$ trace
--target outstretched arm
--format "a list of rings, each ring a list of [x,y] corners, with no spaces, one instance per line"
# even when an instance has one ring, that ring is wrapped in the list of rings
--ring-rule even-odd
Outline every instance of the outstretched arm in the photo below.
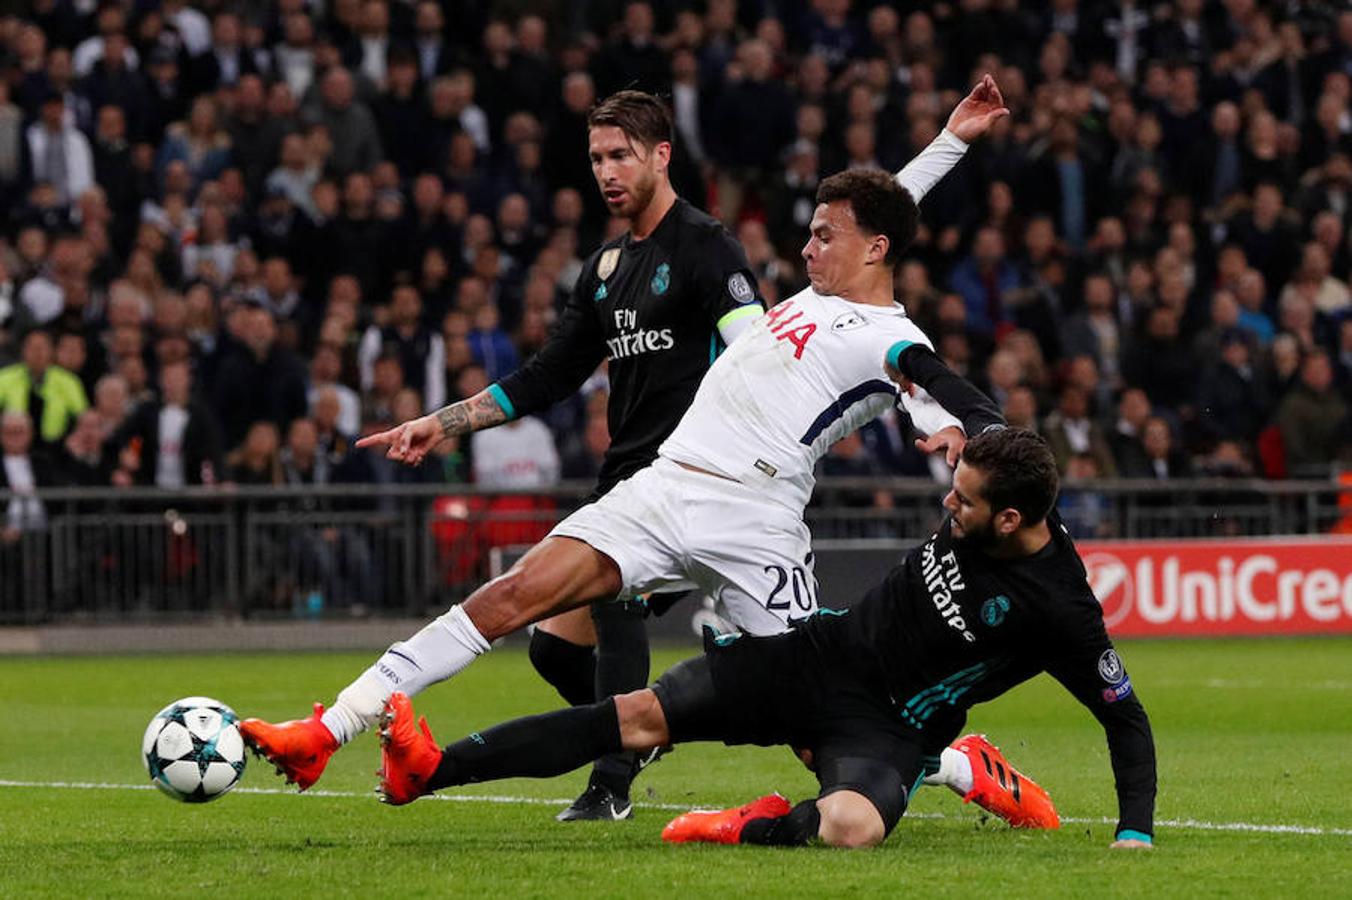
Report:
[[[906,188],[917,204],[962,158],[970,143],[988,131],[994,122],[1009,114],[997,85],[991,75],[986,75],[953,111],[944,130],[936,138],[896,175],[897,181]]]
[[[510,417],[490,388],[467,399],[444,407],[428,415],[413,419],[385,431],[369,435],[357,441],[356,446],[360,448],[376,446],[387,447],[387,458],[415,466],[444,439],[504,423]]]

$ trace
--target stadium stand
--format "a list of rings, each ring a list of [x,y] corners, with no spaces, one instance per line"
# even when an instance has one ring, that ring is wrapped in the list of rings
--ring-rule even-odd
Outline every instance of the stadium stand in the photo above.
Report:
[[[464,484],[492,469],[473,460],[476,441],[450,443],[413,473],[351,448],[355,437],[476,392],[538,348],[589,252],[610,230],[585,157],[586,111],[608,92],[633,85],[669,96],[677,133],[672,179],[685,197],[717,214],[742,241],[771,304],[804,284],[799,255],[819,178],[848,166],[898,168],[938,133],[946,113],[979,73],[994,73],[1012,112],[924,202],[922,229],[896,291],[949,364],[991,393],[1009,417],[1047,434],[1093,535],[1111,499],[1090,491],[1096,478],[1334,477],[1352,453],[1352,15],[1324,3],[1180,0],[1146,6],[1075,0],[876,3],[849,0],[464,3],[451,0],[230,2],[31,0],[0,16],[0,401],[6,424],[9,487]],[[588,478],[604,438],[604,373],[539,423],[495,434],[493,454],[542,460],[541,486],[564,474]],[[877,422],[830,454],[826,475],[935,477],[891,421]],[[371,551],[355,523],[298,552],[332,584],[371,582]],[[46,525],[30,502],[10,500],[4,541]],[[849,506],[886,510],[888,492],[858,488],[825,495]],[[191,394],[165,421],[165,392]]]

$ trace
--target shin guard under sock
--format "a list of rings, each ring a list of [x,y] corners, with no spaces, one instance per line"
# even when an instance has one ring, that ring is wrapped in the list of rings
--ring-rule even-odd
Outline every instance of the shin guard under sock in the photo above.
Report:
[[[429,790],[510,777],[551,777],[571,771],[604,754],[617,751],[622,747],[616,705],[611,698],[598,703],[513,720],[474,734],[445,748],[441,762],[428,784]]]
[[[596,699],[595,687],[597,666],[595,648],[590,646],[577,644],[537,628],[532,635],[528,656],[536,670],[548,683],[552,685],[569,705],[575,706],[593,703]]]

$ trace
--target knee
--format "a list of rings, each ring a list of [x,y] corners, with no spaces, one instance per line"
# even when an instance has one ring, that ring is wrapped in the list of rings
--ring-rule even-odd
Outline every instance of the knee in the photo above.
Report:
[[[886,831],[881,815],[869,800],[862,795],[851,792],[840,792],[818,800],[818,806],[821,817],[818,837],[829,846],[848,849],[868,848],[880,844],[886,836]]]
[[[664,711],[653,689],[643,689],[614,697],[624,749],[646,749],[670,743]]]

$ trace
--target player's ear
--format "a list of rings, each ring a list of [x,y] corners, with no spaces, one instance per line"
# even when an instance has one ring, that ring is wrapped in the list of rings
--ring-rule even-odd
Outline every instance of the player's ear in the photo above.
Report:
[[[872,237],[870,241],[866,259],[867,264],[882,264],[886,259],[890,246],[890,239],[884,234],[879,234]]]
[[[654,156],[658,169],[668,169],[671,160],[672,152],[672,146],[670,142],[662,141],[655,144],[651,152]]]
[[[1022,524],[1022,517],[1018,510],[1011,508],[1006,508],[995,515],[995,529],[998,536],[1007,537],[1015,533]]]

